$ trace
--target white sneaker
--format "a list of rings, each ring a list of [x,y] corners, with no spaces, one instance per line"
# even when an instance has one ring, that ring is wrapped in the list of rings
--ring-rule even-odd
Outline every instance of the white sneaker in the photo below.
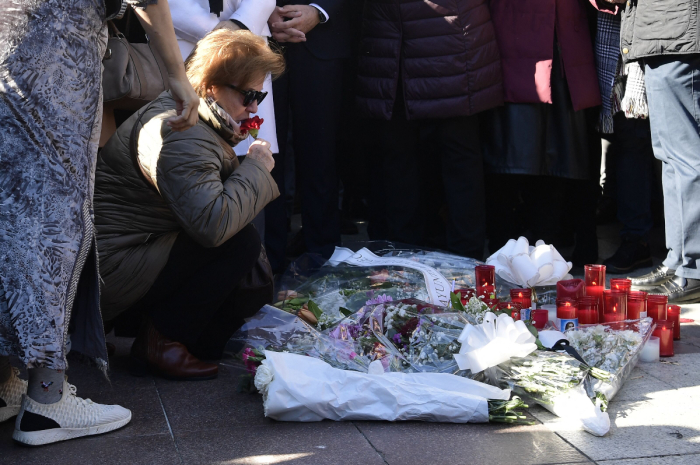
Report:
[[[117,405],[104,405],[95,403],[88,399],[83,399],[76,396],[76,387],[64,380],[62,399],[52,404],[41,404],[24,395],[22,399],[21,409],[16,421],[13,439],[19,442],[29,445],[41,445],[91,435],[106,433],[122,427],[130,421],[132,416],[129,410]]]
[[[0,422],[3,422],[15,416],[19,413],[22,399],[22,397],[27,391],[27,381],[23,380],[19,378],[19,369],[12,367],[12,373],[10,378],[5,382],[0,385]]]

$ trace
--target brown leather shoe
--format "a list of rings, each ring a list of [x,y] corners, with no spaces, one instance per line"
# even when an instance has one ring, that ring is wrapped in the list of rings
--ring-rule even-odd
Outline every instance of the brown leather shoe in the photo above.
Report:
[[[201,361],[192,355],[183,344],[168,339],[161,335],[151,324],[147,323],[143,325],[131,349],[131,364],[130,369],[131,373],[137,376],[143,376],[149,372],[168,379],[185,380],[206,380],[216,378],[218,374],[218,365]]]

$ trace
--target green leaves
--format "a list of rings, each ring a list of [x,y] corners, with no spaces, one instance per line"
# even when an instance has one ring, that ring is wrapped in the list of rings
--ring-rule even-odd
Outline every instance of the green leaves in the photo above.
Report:
[[[321,316],[323,312],[312,300],[308,300],[308,310],[311,311],[316,318],[318,320]]]
[[[460,296],[461,295],[450,292],[450,299],[453,308],[460,311],[464,311],[466,310],[461,301]]]
[[[342,307],[340,307],[339,310],[345,317],[347,317],[353,314],[353,312],[346,308]]]

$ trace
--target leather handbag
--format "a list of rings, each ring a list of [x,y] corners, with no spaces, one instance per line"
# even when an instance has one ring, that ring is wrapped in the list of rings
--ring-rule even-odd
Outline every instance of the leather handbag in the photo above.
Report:
[[[164,63],[159,54],[152,48],[135,15],[129,7],[125,16],[119,23],[128,35],[120,31],[114,21],[108,21],[109,38],[106,52],[102,62],[104,67],[102,81],[104,103],[115,109],[136,110],[154,99],[161,93],[170,88]]]

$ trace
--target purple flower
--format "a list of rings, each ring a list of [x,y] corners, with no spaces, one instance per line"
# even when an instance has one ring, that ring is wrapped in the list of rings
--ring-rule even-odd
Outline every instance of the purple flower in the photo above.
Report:
[[[392,297],[384,294],[385,295],[380,295],[375,298],[374,298],[367,300],[365,304],[368,305],[378,304],[382,304],[393,301]]]
[[[392,340],[396,345],[401,344],[402,340],[401,334],[400,333],[396,333],[392,338]]]

